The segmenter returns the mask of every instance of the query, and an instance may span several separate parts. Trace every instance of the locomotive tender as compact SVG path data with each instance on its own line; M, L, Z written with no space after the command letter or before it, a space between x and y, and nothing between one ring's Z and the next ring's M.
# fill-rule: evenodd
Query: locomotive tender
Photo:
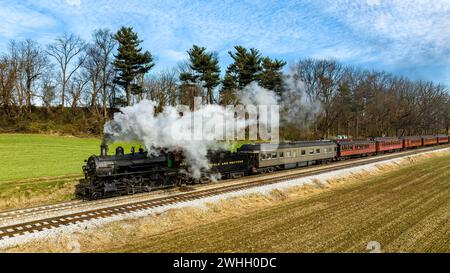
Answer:
M357 157L369 156L384 153L396 152L407 149L414 149L427 146L449 143L449 135L434 135L432 136L411 136L399 138L375 138L366 140L304 141L287 142L278 144L261 143L257 144L245 144L235 152L223 151L210 151L207 156L210 169L204 171L201 178L194 178L189 175L188 165L181 152L171 152L163 150L157 155L150 155L141 148L137 153L133 147L130 154L125 154L123 147L118 147L114 155L107 155L107 145L101 144L100 156L93 155L87 160L83 170L85 176L76 187L76 197L91 200L114 196L127 195L178 186L208 182L215 179L231 179L261 173L270 173L278 170L294 168L316 164L328 163L334 161Z

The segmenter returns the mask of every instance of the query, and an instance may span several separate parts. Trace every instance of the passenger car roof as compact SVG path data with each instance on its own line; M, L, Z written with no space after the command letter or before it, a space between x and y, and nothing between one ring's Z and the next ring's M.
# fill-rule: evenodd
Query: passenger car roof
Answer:
M337 142L339 146L340 145L349 145L354 144L358 145L363 144L374 144L375 142L376 141L368 140L356 140L354 141L350 140L348 141L341 141Z
M297 148L304 147L327 146L332 146L336 145L334 142L330 141L297 141L293 142L285 142L277 144L268 143L254 144L248 144L242 145L239 149L239 151L271 151L284 148Z

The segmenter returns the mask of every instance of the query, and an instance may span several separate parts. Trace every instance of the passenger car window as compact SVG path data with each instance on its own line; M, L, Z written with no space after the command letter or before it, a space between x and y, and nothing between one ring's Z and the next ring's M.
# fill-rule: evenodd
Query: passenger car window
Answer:
M284 152L280 152L279 155L280 158L283 158L284 156Z
M310 149L309 154L314 154L314 149Z
M321 149L316 149L316 153L319 154L321 153Z
M306 154L306 150L301 150L301 155L305 155Z

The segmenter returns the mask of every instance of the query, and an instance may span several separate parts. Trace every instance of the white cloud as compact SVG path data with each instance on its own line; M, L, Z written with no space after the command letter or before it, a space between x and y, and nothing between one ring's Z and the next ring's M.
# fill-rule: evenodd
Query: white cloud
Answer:
M56 23L52 18L46 15L36 11L30 10L21 6L18 5L14 6L3 6L0 10L0 19L1 23L0 32L0 37L8 39L14 39L19 37L27 33L42 30L48 29L54 27Z
M370 6L375 6L380 5L380 0L366 0L367 4Z
M187 53L183 51L169 50L165 50L163 53L163 55L171 61L175 61L176 62L185 60L188 58Z
M152 52L160 61L155 69L166 68L174 63L187 58L186 51L194 44L207 47L209 51L217 51L221 57L221 61L225 63L230 61L227 51L231 50L238 44L259 49L262 53L281 58L289 58L293 61L302 57L333 57L349 63L376 63L381 68L390 66L395 68L437 63L444 67L450 67L450 19L450 0L388 0L355 0L253 1L208 1L176 0L153 1L131 0L124 1L114 0L99 0L86 2L82 0L20 0L21 8L9 3L0 9L0 20L2 24L0 31L0 40L25 36L32 31L30 37L37 39L59 35L66 31L74 33L87 40L91 38L92 31L97 28L109 28L114 31L121 26L132 26L144 41L143 48Z
M330 58L345 62L350 61L354 61L359 59L368 62L374 59L370 56L374 53L368 48L364 49L359 47L354 47L343 45L334 45L336 46L316 50L316 52L312 53L311 57L316 58L322 59L326 59Z
M363 41L370 41L370 45L385 61L396 62L409 61L409 65L415 62L428 61L431 57L442 62L442 56L448 55L450 51L450 1L446 0L427 1L419 0L402 1L404 0L378 1L374 6L375 0L367 1L367 5L361 5L348 0L324 2L322 6L328 14L344 23L357 36Z
M77 6L81 5L81 0L65 0L65 3L71 6Z

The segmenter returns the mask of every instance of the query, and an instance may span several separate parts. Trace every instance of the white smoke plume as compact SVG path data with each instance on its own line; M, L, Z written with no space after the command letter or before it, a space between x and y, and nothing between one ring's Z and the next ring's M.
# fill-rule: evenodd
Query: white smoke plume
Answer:
M230 135L235 135L235 131L243 130L249 125L255 124L258 120L242 119L235 118L235 112L222 106L216 105L199 105L195 111L189 111L185 108L181 116L179 107L166 106L162 113L155 114L156 101L144 100L135 105L121 108L121 112L114 115L114 119L106 124L104 130L105 135L108 136L110 141L129 141L136 140L140 141L151 154L158 154L162 148L171 151L183 151L184 155L189 163L191 173L195 178L199 178L203 169L208 169L208 164L207 155L208 149L216 150L226 148L217 140L223 140Z
M219 105L202 105L197 101L194 111L190 111L186 105L185 108L166 106L162 113L155 114L156 101L144 100L135 105L121 108L121 112L114 115L114 119L106 124L104 128L104 134L108 137L107 141L138 141L143 144L150 154L156 155L163 149L170 151L182 151L190 167L190 173L194 178L199 178L203 170L208 169L208 163L207 154L209 149L213 150L226 149L226 145L218 140L231 139L226 136L234 136L251 126L258 124L258 116L239 117L235 115L235 110ZM301 83L289 79L286 83L287 90L281 99L274 92L263 88L254 81L238 94L241 104L247 106L255 105L267 106L280 104L284 112L283 119L288 122L300 122L305 121L306 113L316 111L316 106L311 104L306 100ZM270 116L263 120L259 119L259 126L265 126L273 129L273 121ZM269 110L268 114L273 115ZM278 134L278 127L275 132Z
M321 102L316 98L312 98L307 94L304 82L297 79L291 72L283 79L284 90L281 97L277 95L274 91L269 90L259 86L257 82L253 82L246 86L239 94L240 102L245 105L279 105L281 109L282 125L289 124L295 124L300 129L306 129L322 110Z
M272 91L259 86L257 82L253 82L248 85L240 92L239 97L241 104L246 105L278 105L279 98L276 93Z
M282 113L280 113L282 119L281 122L282 125L294 125L299 130L306 130L321 112L322 108L321 102L317 98L312 98L307 94L304 82L300 80L296 80L294 75L290 74L284 79L285 90L282 97L280 100L280 106Z

